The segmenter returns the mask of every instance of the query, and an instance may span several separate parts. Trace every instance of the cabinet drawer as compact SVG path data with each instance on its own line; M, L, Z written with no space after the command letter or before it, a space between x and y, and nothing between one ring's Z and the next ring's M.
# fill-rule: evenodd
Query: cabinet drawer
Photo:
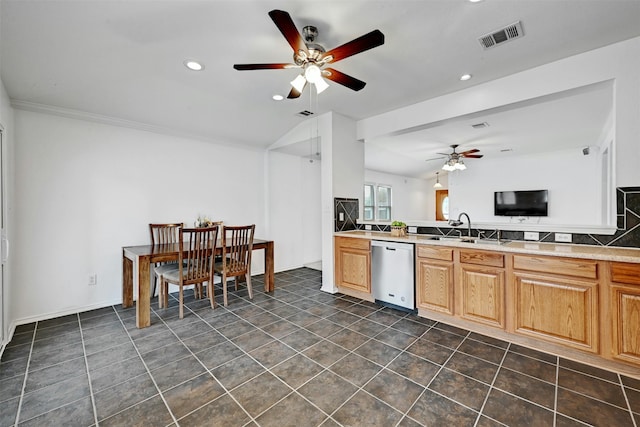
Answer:
M453 261L453 248L444 248L431 246L417 245L417 256L420 258L427 258L440 260L445 261Z
M613 282L640 285L640 264L626 263L613 262L610 264L611 268L611 278Z
M504 256L500 253L479 251L461 250L460 253L460 262L462 263L479 265L497 267L504 268Z
M554 257L546 257L527 255L514 255L513 260L513 268L517 270L525 270L543 272L584 278L597 279L597 265L596 261L570 258Z
M359 249L366 250L366 251L370 250L370 240L368 239L355 238L345 237L335 237L335 242L336 246L347 248Z

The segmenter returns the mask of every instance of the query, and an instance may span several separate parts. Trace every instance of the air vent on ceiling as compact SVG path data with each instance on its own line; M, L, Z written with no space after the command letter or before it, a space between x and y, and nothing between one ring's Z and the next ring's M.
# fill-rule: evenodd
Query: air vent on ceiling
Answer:
M480 37L478 40L484 49L488 49L494 47L499 44L518 38L522 37L524 35L521 22L517 20L517 22L500 29L487 34Z
M306 110L304 110L296 114L297 115L301 117L307 117L314 114L313 112Z
M489 127L489 124L487 122L484 122L480 123L472 124L471 127L475 129L480 129L484 128Z

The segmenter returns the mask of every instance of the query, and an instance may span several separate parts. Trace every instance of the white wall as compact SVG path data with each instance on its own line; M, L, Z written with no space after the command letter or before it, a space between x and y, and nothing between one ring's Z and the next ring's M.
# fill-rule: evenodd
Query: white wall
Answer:
M455 219L462 212L466 212L473 222L521 222L516 218L506 218L493 216L494 191L527 190L549 189L548 217L531 217L524 220L522 224L544 224L593 225L602 223L602 215L600 191L601 179L601 167L599 151L593 149L588 156L583 155L581 150L566 150L525 156L513 156L496 159L485 158L475 162L464 171L457 171L449 174L450 216Z
M269 210L270 230L272 234L279 236L275 249L276 270L284 270L301 267L306 264L321 261L321 223L320 172L321 162L316 160L312 163L302 157L270 151L268 155Z
M369 183L392 186L392 220L406 221L417 220L435 219L435 209L434 204L435 196L433 185L435 181L431 182L426 180L385 173L366 169L364 181Z
M121 246L148 243L148 223L181 221L191 226L199 213L230 224L256 223L256 237L271 238L266 235L264 205L264 158L261 152L119 127L37 113L15 110L15 182L16 186L15 231L12 247L14 273L11 299L13 319L18 323L121 302ZM254 273L262 272L263 259L261 251L254 264ZM90 287L87 283L89 273L97 273L98 285Z

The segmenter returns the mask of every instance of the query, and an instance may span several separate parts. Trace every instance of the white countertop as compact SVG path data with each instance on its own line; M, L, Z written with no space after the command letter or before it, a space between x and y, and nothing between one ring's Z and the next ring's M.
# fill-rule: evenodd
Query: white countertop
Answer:
M521 253L533 255L540 255L561 256L577 258L636 263L640 263L640 248L609 247L601 246L521 241L506 241L502 244L488 243L468 243L459 241L455 239L449 240L432 240L433 235L417 234L409 234L405 237L399 237L391 236L390 232L382 232L355 230L334 233L335 236L339 236L410 243L487 250L512 253Z

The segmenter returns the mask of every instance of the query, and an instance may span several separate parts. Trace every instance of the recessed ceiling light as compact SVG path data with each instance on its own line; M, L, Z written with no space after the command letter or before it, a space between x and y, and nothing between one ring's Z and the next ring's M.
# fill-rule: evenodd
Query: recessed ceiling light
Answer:
M189 69L193 71L200 71L204 69L204 66L200 63L194 60L186 60L182 63Z
M471 79L472 75L470 74L465 74L460 77L461 82L462 81L465 81Z
M480 2L483 0L468 0L473 3Z
M283 96L279 94L276 94L272 96L272 99L276 101L280 101L284 99L284 97Z

